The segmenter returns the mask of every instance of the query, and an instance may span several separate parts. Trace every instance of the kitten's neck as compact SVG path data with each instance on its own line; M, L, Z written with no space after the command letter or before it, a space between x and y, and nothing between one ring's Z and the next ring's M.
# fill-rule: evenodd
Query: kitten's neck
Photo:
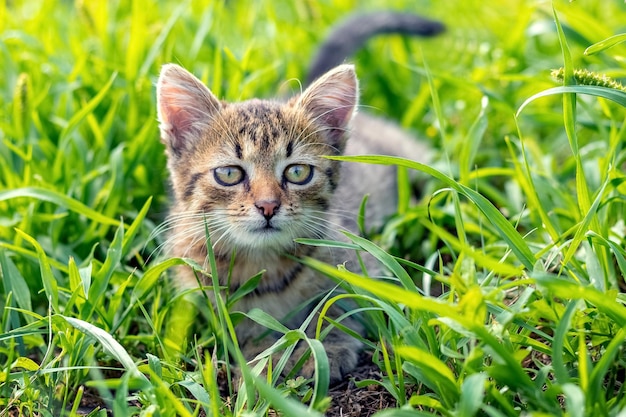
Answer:
M220 283L224 286L228 285L231 293L235 291L251 278L263 271L263 276L255 291L258 296L268 292L278 292L288 285L294 277L302 271L303 265L297 259L302 257L313 256L317 248L311 246L297 245L297 249L291 253L265 253L250 257L246 257L235 255L234 262L230 256L216 258Z

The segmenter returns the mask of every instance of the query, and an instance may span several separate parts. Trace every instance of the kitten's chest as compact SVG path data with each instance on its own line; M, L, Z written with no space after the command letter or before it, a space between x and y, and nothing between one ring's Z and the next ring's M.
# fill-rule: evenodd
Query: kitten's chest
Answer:
M283 258L278 258L265 263L251 262L235 262L230 269L230 279L227 283L219 279L222 283L228 285L228 291L232 295L253 277L261 273L260 280L253 290L237 302L234 309L247 312L253 308L258 308L279 319L291 312L301 303L325 291L330 284L330 280L324 278L314 271L295 261ZM221 271L223 277L228 277L228 270Z
M218 271L222 285L228 286L228 290L232 294L254 277L260 276L258 283L251 294L257 297L274 294L284 294L289 292L300 291L302 286L298 285L307 278L312 281L318 281L317 274L298 262L286 257L269 257L265 259L250 259L243 256L233 262L224 262L219 265ZM319 285L311 283L310 291L314 290Z

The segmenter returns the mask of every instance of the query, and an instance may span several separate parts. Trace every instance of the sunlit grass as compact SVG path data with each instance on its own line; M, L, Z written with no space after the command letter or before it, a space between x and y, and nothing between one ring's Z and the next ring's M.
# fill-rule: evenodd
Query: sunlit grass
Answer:
M598 85L574 75L579 68L624 82L626 45L619 35L626 17L624 2L541 2L419 1L245 2L51 1L0 2L0 287L0 415L77 415L81 398L96 397L116 415L266 415L276 408L288 416L322 415L328 407L327 364L321 344L298 329L288 329L260 310L242 313L284 336L255 362L245 364L232 329L242 317L233 299L219 299L216 310L199 291L178 292L167 278L169 270L189 260L161 258L153 232L167 212L167 174L156 122L154 84L161 64L175 61L196 74L219 96L229 100L288 95L299 91L311 56L331 25L356 9L402 8L444 21L448 31L436 39L422 40L391 36L373 40L353 57L361 83L362 110L394 119L437 150L431 165L393 158L351 158L359 163L394 163L417 171L422 185L417 203L405 198L399 211L371 241L350 235L354 245L372 254L391 271L388 279L373 280L309 258L302 261L343 285L367 326L366 345L384 377L355 383L383 386L402 408L378 412L377 416L415 416L620 415L626 408L624 373L626 242L626 128L626 93L612 85ZM298 340L310 346L318 368L314 381L276 379ZM323 300L312 320L323 320L326 309L342 297ZM231 373L242 376L238 382L222 384ZM549 74L563 67L560 80Z

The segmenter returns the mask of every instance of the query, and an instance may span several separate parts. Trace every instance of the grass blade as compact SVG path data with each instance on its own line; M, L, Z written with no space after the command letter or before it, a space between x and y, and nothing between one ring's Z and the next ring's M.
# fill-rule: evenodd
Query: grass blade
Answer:
M519 107L516 113L517 118L525 108L531 103L540 98L554 95L571 94L580 94L594 96L610 100L622 106L626 107L626 92L606 87L586 85L568 85L564 86L554 87L535 94L524 101Z
M94 111L94 110L107 95L118 74L114 72L106 83L95 96L72 117L60 134L59 139L59 143L65 143L70 134L75 130L79 123Z
M108 333L102 329L87 322L77 318L60 315L56 316L61 318L67 322L67 323L81 332L91 337L99 343L107 354L111 355L114 358L128 371L133 378L137 378L141 381L148 383L146 378L139 370L131 357L119 342L118 342Z
M488 121L486 112L489 102L488 97L485 96L481 101L481 106L479 114L467 133L466 146L462 146L459 158L459 162L460 172L459 177L461 183L468 185L470 181L470 173L474 168L474 162L477 154L488 126Z
M124 255L128 254L134 238L136 235L149 210L152 201L152 197L149 197L138 214L137 215L131 225L127 229L123 240L121 252Z
M579 247L589 229L599 230L597 213L604 196L604 192L609 182L604 182L600 190L598 190L596 198L594 200L593 204L589 204L589 207L578 227L566 253L565 254L563 260L563 264L567 266ZM596 276L594 281L595 281L600 289L604 289L605 285L605 281ZM585 191L587 190L586 185L582 184L578 184ZM582 173L582 165L576 168ZM578 179L581 176L577 176Z
M106 225L116 226L120 226L120 221L105 216L82 203L63 194L52 190L36 187L26 187L24 188L12 189L0 191L0 202L7 200L19 198L33 198L39 200L46 201L68 209L73 211L90 219Z
M460 397L457 407L458 417L473 417L477 414L483 402L485 391L485 384L487 381L488 376L483 373L477 373L471 375L464 380L460 390Z
M351 284L364 289L386 300L392 300L403 304L418 311L427 311L435 313L442 316L452 316L456 318L460 318L449 305L439 301L422 296L416 292L410 291L396 285L382 281L364 277L346 270L340 270L313 258L304 258L300 261L306 265L329 276L338 280L343 280Z
M5 294L12 293L12 297L20 308L29 311L33 309L32 306L30 290L24 278L11 259L4 250L0 250L0 264L2 280Z
M121 222L107 251L107 255L105 260L101 267L94 275L88 295L88 298L94 307L106 293L106 289L115 270L119 265L122 255L122 245L124 238L124 229Z
M258 377L254 377L254 383L260 395L271 403L271 405L280 411L286 416L311 417L322 417L322 414L305 406L299 402L289 397L285 397L278 391L269 386L265 381Z
M460 394L459 387L457 386L456 379L446 364L430 353L410 346L399 346L394 350L417 368L422 377L421 380L438 394L442 398L444 406L449 407L453 406L458 401Z
M132 293L132 300L142 300L146 294L152 291L157 281L165 271L179 265L187 265L191 267L184 259L178 258L172 258L157 264L151 266L138 281L135 286Z
M572 348L567 341L567 334L570 328L572 317L578 308L578 300L573 300L568 303L562 317L559 318L559 323L556 330L553 341L552 356L554 371L556 379L559 384L564 385L570 382L570 376L565 364L564 354L566 350L571 354L572 353Z
M537 283L550 291L554 296L566 299L583 299L597 307L600 311L609 316L619 327L626 327L626 310L621 303L616 302L617 293L613 290L604 292L588 286L584 286L566 279L549 274L544 274L534 273L530 275Z
M375 244L368 240L347 232L343 233L353 242L371 254L390 270L400 281L406 289L417 292L417 288L413 281L406 271L392 256L388 254Z
M593 369L589 379L589 391L587 394L588 400L596 402L602 399L603 401L603 385L606 375L610 368L614 363L616 355L623 350L624 342L626 339L626 328L622 327L615 335L604 351L602 356Z
M626 41L626 33L621 33L623 34L618 34L605 39L590 46L584 51L584 55L592 55L597 54L618 44Z
M415 161L411 161L403 158L387 156L354 156L330 157L327 158L344 161L402 166L424 172L434 177L467 198L475 204L484 215L494 226L500 235L508 244L510 248L520 261L527 269L532 270L535 262L535 258L531 250L519 234L502 214L492 203L479 193L457 182L435 169L429 166Z
M60 312L59 307L59 302L57 281L52 272L48 258L42 247L34 238L20 230L16 229L17 233L34 247L37 253L40 265L42 284L47 298L51 305L54 312Z

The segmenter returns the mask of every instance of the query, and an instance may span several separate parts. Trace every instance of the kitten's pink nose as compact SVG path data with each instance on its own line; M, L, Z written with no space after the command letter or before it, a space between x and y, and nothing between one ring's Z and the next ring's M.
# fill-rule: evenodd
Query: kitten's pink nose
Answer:
M275 200L264 200L255 202L255 206L258 210L265 218L267 220L271 219L275 215L278 210L280 206L280 202Z

